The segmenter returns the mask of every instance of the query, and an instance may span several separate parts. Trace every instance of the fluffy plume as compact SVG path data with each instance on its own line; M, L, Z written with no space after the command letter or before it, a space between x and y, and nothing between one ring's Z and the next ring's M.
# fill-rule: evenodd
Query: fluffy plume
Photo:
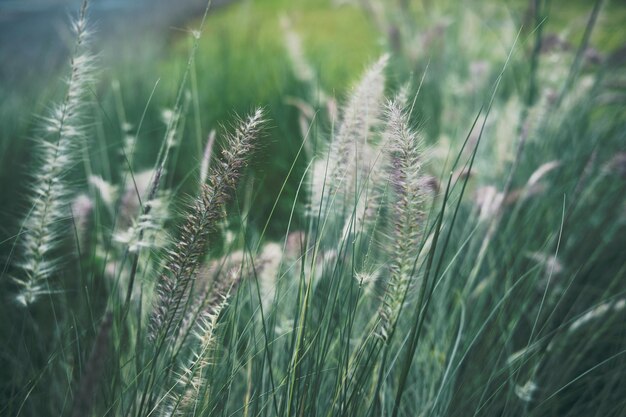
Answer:
M603 317L610 313L612 309L615 313L619 313L626 308L626 299L622 298L614 301L605 302L600 304L589 310L584 314L578 317L569 327L568 332L572 332L576 331L583 326L592 321L601 317Z
M251 268L247 265L243 251L236 251L218 260L214 260L208 265L201 266L196 273L195 284L193 292L189 294L191 301L190 306L181 323L178 333L180 335L186 335L192 330L196 322L206 311L210 311L221 302L225 295L229 294L237 288L243 278L251 275Z
M377 123L381 113L384 97L384 88L385 80L384 71L389 57L385 55L376 62L365 74L352 93L347 104L343 109L341 123L330 145L328 162L320 158L313 167L312 180L313 193L311 201L313 215L317 215L320 205L325 211L333 199L342 202L353 189L355 181L360 188L360 181L366 177L378 152L372 147L370 142L373 128ZM337 195L346 190L346 196Z
M254 259L250 259L242 250L235 251L200 268L197 274L197 293L196 300L188 315L182 328L190 328L189 322L193 321L198 311L215 302L215 297L219 297L232 287L236 287L242 278L254 279L255 273L259 284L261 295L261 299L264 311L268 311L271 307L274 298L276 282L283 256L282 246L274 242L267 242L262 248L260 252Z
M134 175L131 181L127 181L126 187L119 206L119 218L114 237L115 241L124 245L131 252L135 252L144 247L158 247L167 241L163 226L168 217L169 207L169 193L165 191L158 191L158 183L162 174L159 170L147 170Z
M514 390L516 396L521 400L525 402L529 402L532 401L538 389L537 385L533 380L529 380L523 385L516 384Z
M377 334L386 341L397 318L407 290L412 278L412 268L418 252L419 239L422 231L424 195L424 180L421 173L421 139L409 126L408 116L403 109L403 100L397 99L388 105L387 112L388 122L386 134L388 136L387 143L390 150L390 180L393 190L392 202L393 206L394 229L392 234L394 242L392 248L393 254L389 279L379 313L382 320Z
M96 175L91 175L88 179L89 184L97 191L103 203L112 211L116 200L118 196L118 187L112 184L105 180L101 177Z
M77 243L80 250L83 251L87 244L89 233L89 226L92 221L94 204L90 198L85 194L80 194L73 199L71 207L72 215L74 222L74 226L76 230L77 239Z
M180 236L177 245L168 251L165 268L157 284L157 299L150 321L150 337L154 340L160 336L176 330L181 307L185 304L184 298L195 275L197 269L207 251L209 235L221 218L224 206L228 200L241 175L249 154L264 122L262 110L258 109L253 114L239 124L235 132L227 137L227 145L222 151L222 160L214 165L207 184L203 184L200 194L191 207L185 223L180 232Z
M294 74L298 80L308 83L313 83L316 79L316 73L307 60L305 56L300 37L293 29L290 19L286 15L280 16L280 22L284 37L285 46L292 66L294 70Z
M491 218L499 212L504 200L504 193L500 192L495 186L482 186L476 192L475 200L478 208L480 221L485 221Z
M196 321L194 334L195 348L188 363L178 375L175 388L171 390L163 404L163 416L184 416L193 415L195 410L202 399L201 392L205 392L211 386L210 382L206 377L205 372L212 362L212 353L215 347L216 331L217 324L220 314L228 303L229 292L220 295L220 300L207 308Z
M76 34L76 40L74 52L70 65L70 75L67 81L67 88L64 100L52 110L51 115L44 119L44 133L39 143L41 164L35 175L33 188L32 207L28 216L24 221L21 243L21 274L13 279L20 288L16 298L19 303L25 306L35 302L38 297L49 292L51 286L48 280L58 268L57 263L52 261L50 254L57 247L61 236L61 225L70 215L69 208L71 191L67 185L65 176L80 155L80 151L85 139L82 110L87 94L87 87L93 80L93 58L85 49L88 36L86 25L87 2L85 1L73 26Z
M352 94L347 105L344 110L342 121L331 146L331 157L336 159L332 167L331 180L337 180L343 178L353 165L355 157L359 157L358 153L365 145L370 137L373 125L377 122L381 112L384 95L384 87L385 81L384 70L387 64L388 58L385 54L366 73Z
M258 260L255 264L260 290L263 310L267 313L273 304L276 292L277 279L281 262L283 257L283 251L279 244L270 242L264 246Z

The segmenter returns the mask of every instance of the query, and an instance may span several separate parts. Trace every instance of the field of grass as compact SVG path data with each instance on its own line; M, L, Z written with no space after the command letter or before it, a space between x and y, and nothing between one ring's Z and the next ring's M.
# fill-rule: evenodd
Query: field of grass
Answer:
M626 416L626 65L626 7L618 1L387 1L244 0L197 17L159 45L148 36L114 47L115 57L97 53L87 1L73 16L74 37L67 66L58 77L25 80L19 85L0 84L0 189L3 199L0 226L0 317L0 415L14 416L586 416Z

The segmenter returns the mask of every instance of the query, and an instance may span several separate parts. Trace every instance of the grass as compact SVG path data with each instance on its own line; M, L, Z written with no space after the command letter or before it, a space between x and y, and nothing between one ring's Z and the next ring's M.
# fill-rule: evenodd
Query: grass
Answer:
M166 58L137 71L126 65L91 73L91 61L73 58L68 83L50 88L46 106L70 110L28 123L2 105L4 133L33 136L31 153L20 171L2 167L7 219L3 221L0 323L0 415L145 416L420 416L490 415L619 416L624 414L626 343L625 181L626 105L623 92L623 70L606 58L597 63L569 48L547 51L540 48L562 16L577 15L570 28L586 22L593 47L623 10L618 4L603 4L596 22L590 6L579 13L539 0L529 26L521 26L522 10L483 2L433 2L385 4L383 9L332 8L330 3L273 1L265 3L246 2L194 22L198 34L182 32ZM27 149L2 136L3 162ZM25 94L20 110L40 113L45 105ZM598 50L614 48L608 39Z

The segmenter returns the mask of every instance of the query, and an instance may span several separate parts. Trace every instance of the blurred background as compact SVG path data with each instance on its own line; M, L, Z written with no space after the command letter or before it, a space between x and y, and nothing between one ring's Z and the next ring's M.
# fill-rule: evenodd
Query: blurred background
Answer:
M0 36L2 40L1 51L3 64L0 68L0 75L8 82L19 82L26 77L40 76L59 67L67 53L72 41L71 29L68 25L69 17L79 9L81 0L0 0ZM98 44L106 50L116 45L119 51L119 44L140 37L157 41L177 26L182 27L189 21L204 11L207 3L203 0L168 1L164 0L138 0L134 1L114 0L97 0L90 3L90 14L98 40L107 40ZM216 9L233 0L215 0L212 7Z
M552 60L566 69L583 39L593 2L581 0L540 2L532 0L474 1L272 0L213 0L186 89L188 97L180 150L168 182L183 191L191 187L189 167L197 165L209 132L256 105L266 106L272 122L259 157L252 168L258 219L265 219L277 195L277 184L281 184L295 159L309 126L317 139L319 130L327 136L334 121L336 102L341 102L364 68L384 52L393 53L389 72L390 90L408 81L417 81L428 66L418 118L431 144L463 133L499 73L519 33L514 56L500 91L504 98L527 89L525 75L533 48L533 34L539 22L543 36L541 48L548 57L541 68L549 73ZM127 134L138 135L134 170L152 168L164 130L163 113L173 106L206 2L202 0L94 0L88 6L100 79L93 87L93 135L90 154L92 169L114 184L120 160L119 144ZM10 234L25 205L23 189L32 157L30 150L39 119L62 94L73 37L70 22L81 4L78 0L0 0L0 187L3 200L0 210L2 232ZM583 70L592 71L608 61L614 68L623 64L626 2L606 0L584 53ZM318 145L311 139L296 166L278 210L283 216L289 214L306 161ZM443 120L453 94L469 96L467 112L452 112L453 122ZM535 21L535 4L544 4L540 21ZM143 119L141 132L135 130Z

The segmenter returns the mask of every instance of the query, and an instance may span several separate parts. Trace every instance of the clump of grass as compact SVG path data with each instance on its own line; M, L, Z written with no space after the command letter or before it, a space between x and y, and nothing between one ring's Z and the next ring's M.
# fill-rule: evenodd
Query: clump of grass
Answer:
M408 2L394 21L398 44L389 45L393 53L372 63L343 103L336 126L316 121L312 86L292 100L307 117L281 120L292 127L284 138L305 137L300 150L312 151L315 140L323 152L313 156L301 178L295 171L300 152L283 183L272 184L281 199L296 201L286 219L276 219L277 200L259 225L263 185L245 171L259 147L267 113L257 108L222 137L194 125L197 146L193 165L177 167L188 140L188 113L202 114L194 65L201 31L193 31L190 57L174 105L164 115L165 131L147 170L135 151L142 121L134 134L121 104L117 107L124 160L114 176L94 163L86 174L89 191L67 181L64 171L79 159L74 146L70 156L51 160L41 177L56 187L42 201L73 214L78 251L75 264L50 269L48 277L20 284L21 303L29 305L52 290L46 283L54 275L76 274L80 283L25 311L5 302L0 308L7 318L0 328L2 339L19 342L1 345L0 415L229 416L325 416L588 415L618 416L625 405L622 392L626 347L624 327L624 235L623 102L605 99L616 75L591 71L579 78L579 64L558 71L568 77L547 77L538 67L544 58L538 48L519 48L474 72L482 46L468 43L481 38L477 15L451 14L456 24L437 20L447 5L433 4L432 27L422 29L412 24ZM56 263L65 248L42 240L44 250L22 251L25 261ZM37 225L62 224L66 216L37 211L37 204L23 226L23 236L35 236L29 220L39 216ZM90 136L86 127L68 132L65 142ZM282 239L265 233L274 221L284 226ZM85 93L68 95L77 116ZM311 84L316 75L305 69L300 81ZM533 31L525 41L541 43L541 31ZM516 31L513 23L501 29L505 38ZM193 190L190 204L182 201L187 189ZM414 38L424 50L415 54ZM50 229L55 242L62 233ZM564 95L552 101L554 90ZM209 137L202 151L201 137Z

